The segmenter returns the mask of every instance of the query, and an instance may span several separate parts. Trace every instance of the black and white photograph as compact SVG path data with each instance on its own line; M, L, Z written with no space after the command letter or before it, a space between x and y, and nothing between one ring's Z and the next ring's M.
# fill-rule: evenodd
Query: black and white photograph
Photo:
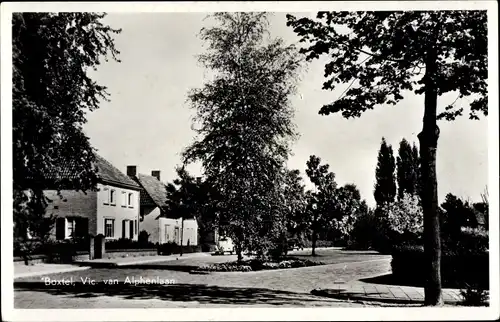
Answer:
M277 2L37 3L2 3L2 102L1 107L2 171L2 303L7 321L106 320L325 320L499 319L498 27L496 1Z

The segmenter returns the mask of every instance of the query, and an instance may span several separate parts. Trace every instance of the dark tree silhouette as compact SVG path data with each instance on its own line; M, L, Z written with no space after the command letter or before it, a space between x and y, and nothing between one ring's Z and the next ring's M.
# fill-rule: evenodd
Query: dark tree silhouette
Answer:
M376 180L374 192L374 197L378 207L394 201L396 194L395 165L395 161L392 146L387 144L384 137L382 140L378 155L378 159L376 169Z
M409 194L414 195L418 194L419 190L419 163L418 150L414 144L412 149L412 147L406 139L403 139L400 143L398 151L397 164L397 181L398 199L402 199L405 193Z

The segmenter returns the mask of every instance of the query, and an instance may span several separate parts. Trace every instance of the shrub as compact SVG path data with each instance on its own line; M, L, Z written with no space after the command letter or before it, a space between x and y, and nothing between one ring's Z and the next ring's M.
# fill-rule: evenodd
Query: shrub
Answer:
M356 221L352 230L350 239L346 245L346 249L359 250L366 250L374 248L375 243L374 241L377 235L377 222L373 211L367 211L360 216Z
M482 287L478 285L472 285L466 283L465 288L460 290L460 294L463 299L462 304L469 306L484 306L488 304L489 296L487 291Z
M149 239L150 235L147 231L143 230L139 232L138 238L138 242L141 244L146 245L150 244Z
M40 249L41 253L47 256L47 261L57 263L71 263L76 255L78 255L78 252L88 252L90 247L90 242L88 237L82 238L77 238L65 240L50 240L43 244Z
M459 288L466 284L477 285L487 288L489 283L489 252L470 252L443 250L441 256L441 272L442 284L448 287ZM404 282L410 282L418 284L423 284L425 276L424 277L426 259L425 261L423 246L403 246L393 248L391 265L393 276L398 280Z

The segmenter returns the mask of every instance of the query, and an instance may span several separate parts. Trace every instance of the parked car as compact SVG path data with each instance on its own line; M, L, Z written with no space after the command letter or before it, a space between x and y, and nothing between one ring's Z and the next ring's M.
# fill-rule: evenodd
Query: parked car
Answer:
M228 237L220 237L218 243L218 248L217 252L221 254L228 253L232 255L234 252L234 245L232 239Z
M304 248L302 243L297 239L289 239L288 242L288 250L303 250Z

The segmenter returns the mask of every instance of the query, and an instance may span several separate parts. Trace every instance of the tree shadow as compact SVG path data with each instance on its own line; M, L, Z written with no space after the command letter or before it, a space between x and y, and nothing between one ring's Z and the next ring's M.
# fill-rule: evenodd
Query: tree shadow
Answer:
M418 287L422 288L425 287L425 283L422 278L418 279L412 276L402 279L403 278L397 278L392 274L387 274L374 277L360 279L361 282L399 286L403 286ZM449 280L442 280L442 288L454 288L458 289L463 287L460 282ZM484 288L489 289L488 280L483 280L479 285Z
M307 306L307 304L318 300L325 301L329 301L329 299L313 296L310 294L275 290L260 288L245 288L210 286L201 284L176 284L172 285L150 284L141 284L121 283L111 285L99 282L94 285L79 283L72 285L46 285L41 282L14 282L15 293L24 291L46 293L52 295L80 298L92 298L103 296L118 297L122 299L130 299L141 300L156 299L170 301L190 302L195 301L201 304L266 305L288 305Z
M397 305L412 306L423 306L423 304L418 301L405 299L401 299L393 297L389 298L384 296L385 294L380 292L374 291L369 292L367 291L360 292L343 289L322 289L311 291L311 294L324 297L347 300L350 301L370 301L391 304Z
M182 265L184 264L177 265L173 265L151 264L145 264L135 265L131 264L133 265L125 265L114 267L112 268L115 269L142 269L163 270L167 270L185 272L189 272L198 268L198 265Z

